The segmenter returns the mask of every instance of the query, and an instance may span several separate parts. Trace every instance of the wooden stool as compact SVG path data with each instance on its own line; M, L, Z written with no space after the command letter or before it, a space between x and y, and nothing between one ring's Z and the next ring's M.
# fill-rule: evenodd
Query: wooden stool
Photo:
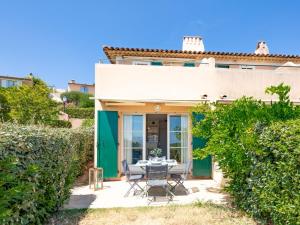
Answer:
M91 188L92 184L93 184L95 192L97 190L103 189L103 168L90 168L89 171L89 188ZM100 182L100 186L99 188L99 184Z

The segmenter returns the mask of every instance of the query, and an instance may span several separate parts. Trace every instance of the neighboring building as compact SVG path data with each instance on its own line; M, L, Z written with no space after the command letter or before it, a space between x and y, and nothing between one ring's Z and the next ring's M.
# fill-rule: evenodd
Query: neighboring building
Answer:
M32 79L28 78L15 77L9 76L1 76L0 74L0 87L4 87L4 88L17 86L28 85L32 85Z
M72 80L68 82L68 89L69 93L71 91L77 91L88 94L94 95L95 93L95 84L88 84L76 83L75 80Z
M49 87L51 90L50 96L52 100L57 101L55 102L61 103L63 102L61 98L61 94L67 91L64 89L58 89L54 87Z
M236 53L204 51L204 45L201 37L184 37L182 50L172 50L137 48L103 47L104 51L111 64L97 63L95 67L95 77L96 87L95 94L96 126L95 165L103 167L105 177L117 177L122 173L121 161L125 159L131 164L135 163L139 160L148 158L150 150L157 147L161 148L166 158L175 159L181 163L185 163L192 159L192 150L204 144L193 137L191 132L192 124L190 113L191 107L202 102L230 102L243 96L252 96L267 102L276 101L275 97L265 94L266 86L277 85L282 82L291 86L290 99L298 104L300 96L300 56L292 55L270 54L266 42L259 42L256 49L256 53ZM210 157L203 160L193 160L193 177L215 177L214 163Z

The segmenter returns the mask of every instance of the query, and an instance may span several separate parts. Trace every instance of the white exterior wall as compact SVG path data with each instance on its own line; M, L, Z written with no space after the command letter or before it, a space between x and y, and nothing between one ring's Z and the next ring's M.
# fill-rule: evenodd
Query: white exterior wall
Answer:
M220 96L227 95L227 99L236 99L245 96L252 96L255 98L263 100L274 100L275 96L265 95L265 88L271 85L277 85L283 82L291 86L290 97L292 101L299 101L300 93L297 87L300 87L300 69L296 71L287 71L251 70L231 69L209 68L205 66L197 67L167 66L120 65L112 64L96 64L96 74L95 79L96 85L95 98L105 100L153 101L197 101L201 100L201 95L207 94L207 99L213 101L220 98Z

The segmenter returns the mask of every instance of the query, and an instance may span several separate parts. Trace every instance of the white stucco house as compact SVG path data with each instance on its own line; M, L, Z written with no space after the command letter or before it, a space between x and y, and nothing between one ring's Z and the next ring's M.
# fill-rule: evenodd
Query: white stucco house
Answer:
M125 158L130 165L141 159L147 159L152 148L158 147L162 149L162 154L167 158L175 159L180 163L185 163L192 159L192 152L194 148L201 146L201 142L193 137L191 131L192 125L190 110L196 104L207 101L228 103L243 96L252 96L267 102L276 101L272 96L264 94L265 88L271 85L276 85L282 82L291 86L290 98L294 102L299 102L300 94L300 56L292 55L270 54L266 42L259 42L254 53L239 53L206 51L201 37L183 37L182 50L173 50L138 48L124 48L104 46L103 50L108 59L109 63L98 62L95 66L95 112L96 120L95 165L104 168L104 177L109 178L116 178L122 174L121 161ZM213 159L209 157L203 160L193 160L192 176L214 178L215 174Z

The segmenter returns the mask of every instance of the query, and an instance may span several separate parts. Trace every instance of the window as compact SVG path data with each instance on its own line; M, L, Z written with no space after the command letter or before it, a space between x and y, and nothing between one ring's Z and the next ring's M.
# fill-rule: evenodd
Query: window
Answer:
M3 87L8 87L6 88L11 87L19 86L23 83L21 81L17 80L2 80L0 84L1 84L0 86Z
M249 65L241 65L240 68L243 69L251 70L255 69L255 66Z
M184 67L195 67L195 63L187 62L185 64L184 62Z
M88 93L89 89L88 91L88 87L82 86L80 88L80 92L84 93Z
M184 163L188 161L188 116L184 115L170 115L169 118L169 154L170 159L176 159L178 163L179 162Z
M225 64L215 64L215 68L224 68L228 69L231 67L229 65Z
M144 61L133 61L132 64L135 65L150 65L150 62Z
M142 115L124 115L123 120L123 134L124 154L128 164L133 164L137 163L137 161L142 159L143 157L144 141L144 116Z
M158 61L154 61L150 63L152 64L150 65L158 66L162 66L162 62Z

